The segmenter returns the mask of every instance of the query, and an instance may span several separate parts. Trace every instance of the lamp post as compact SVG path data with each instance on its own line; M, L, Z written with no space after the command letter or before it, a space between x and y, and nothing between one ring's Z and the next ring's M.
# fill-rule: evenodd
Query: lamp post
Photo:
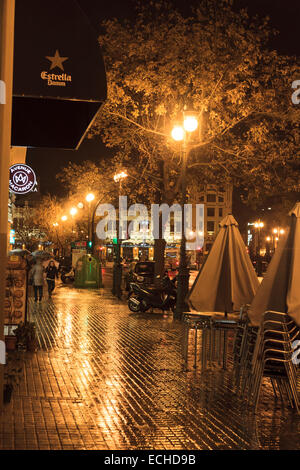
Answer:
M62 222L66 222L68 219L69 218L65 215L64 214L61 218L61 219ZM64 258L65 254L65 248L63 248L62 251L62 255ZM66 239L64 245L65 247L66 245Z
M70 214L72 218L72 234L74 233L74 229L73 231L74 227L73 224L74 218L78 211L76 207L72 207L70 211Z
M186 173L187 161L189 150L189 144L192 134L198 127L198 122L197 115L192 111L184 111L183 116L183 125L175 125L171 134L173 139L178 142L182 142L181 150L182 154L181 183L181 194L182 216L182 225L180 249L180 259L178 277L176 310L173 317L180 319L183 312L188 309L185 300L188 293L189 285L189 270L187 265L186 246L185 226L184 213L184 209L186 202L186 186L187 188Z
M91 203L95 198L94 194L93 193L89 193L86 197L86 201L88 202L88 249L88 253L92 253L93 249L94 248L90 246L90 243L92 243L92 237L91 218Z
M285 232L285 230L279 227L276 228L274 228L273 231L274 237L273 235L274 245L274 252L277 247L279 239L280 241L280 236L284 234Z
M115 246L114 254L113 277L113 286L112 291L113 295L115 295L119 298L121 298L122 292L121 286L122 280L122 269L120 252L121 246L121 241L119 237L118 228L117 226L117 238ZM128 176L124 170L119 173L114 175L114 181L119 184L118 193L118 201L121 194L122 185L122 181ZM119 208L119 216L120 214L120 206Z
M60 246L62 247L61 241L59 240L58 233L58 229L57 227L59 226L58 222L55 222L51 225L53 225L54 228L55 226L55 230L57 242L57 246L61 245ZM59 247L58 249L58 257L59 255Z
M259 220L260 221L255 222L254 226L258 231L258 246L257 261L256 268L257 274L258 276L262 276L262 263L260 249L261 251L261 230L264 226L264 224L263 222Z

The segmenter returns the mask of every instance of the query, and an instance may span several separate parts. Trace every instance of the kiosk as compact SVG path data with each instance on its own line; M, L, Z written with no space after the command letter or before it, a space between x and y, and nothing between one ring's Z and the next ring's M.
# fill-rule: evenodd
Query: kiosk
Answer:
M79 259L76 264L75 273L75 287L80 288L98 288L103 287L102 283L102 279L101 266L98 260L90 255L91 254L86 254Z

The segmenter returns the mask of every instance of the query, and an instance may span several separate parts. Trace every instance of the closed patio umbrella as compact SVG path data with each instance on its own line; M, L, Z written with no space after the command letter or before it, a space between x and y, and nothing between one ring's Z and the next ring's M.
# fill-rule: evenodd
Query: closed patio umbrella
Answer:
M18 249L14 249L9 251L9 255L25 256L30 255L31 255L31 252L29 250L25 249L17 248Z
M232 215L228 215L220 222L220 230L217 236L206 261L198 275L189 293L188 300L192 308L200 312L229 312L238 311L242 305L249 304L252 300L259 286L259 282L243 241L238 228L238 224Z
M264 312L270 310L289 314L300 327L300 203L297 203L289 214L291 216L290 223L290 228L286 237L281 240L270 263L265 276L250 307L249 315L251 322L254 326L259 326L261 322Z
M53 256L51 254L43 250L37 250L32 253L32 257L33 255L36 259L38 257L43 259L46 260L44 259L49 259Z

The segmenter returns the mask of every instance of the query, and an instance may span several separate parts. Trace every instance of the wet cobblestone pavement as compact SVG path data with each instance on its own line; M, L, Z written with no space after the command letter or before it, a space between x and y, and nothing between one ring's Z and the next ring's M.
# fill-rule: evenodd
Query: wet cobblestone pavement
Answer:
M275 401L268 385L265 385L257 416L233 392L231 372L217 369L201 373L201 369L193 369L191 357L189 370L184 370L182 342L184 329L181 322L173 320L172 315L152 314L136 314L129 312L125 303L114 299L108 289L102 292L79 290L59 286L52 301L45 300L36 307L30 298L29 305L31 319L37 322L40 348L37 353L25 353L24 375L19 386L14 391L11 403L5 406L0 419L0 449L41 449L156 450L261 449L300 449L300 418L289 408Z

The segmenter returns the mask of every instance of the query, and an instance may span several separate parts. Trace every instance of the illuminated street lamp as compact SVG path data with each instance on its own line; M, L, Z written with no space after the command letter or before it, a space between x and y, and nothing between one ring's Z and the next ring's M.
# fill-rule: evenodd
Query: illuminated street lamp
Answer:
M72 207L70 210L70 214L72 218L72 234L76 232L76 229L74 232L73 222L74 216L78 213L78 209L76 207Z
M187 263L186 248L186 242L184 222L184 207L186 203L186 188L187 184L186 177L186 172L187 160L189 149L189 144L192 134L198 127L198 115L193 111L189 111L185 110L183 114L183 125L175 125L172 130L171 133L172 138L177 142L182 142L181 150L182 152L182 164L181 175L182 179L181 194L181 202L183 214L182 215L182 228L180 248L180 259L178 277L176 311L174 315L175 318L181 318L182 313L188 308L185 302L189 287L189 271Z
M184 129L188 132L194 132L198 127L198 122L197 115L193 112L191 112L185 111L184 116L184 120L183 125Z
M267 236L266 239L266 256L269 261L270 259L270 243L272 239L270 236Z
M171 134L172 138L176 141L182 141L184 138L184 133L185 135L184 128L181 126L176 126L172 129Z
M113 177L115 182L120 182L121 184L122 179L126 178L129 175L124 171L123 171L119 173L114 175L114 177Z
M264 224L262 221L258 220L258 221L254 223L254 227L257 229L258 237L258 245L257 252L256 271L258 276L262 276L262 268L261 249L261 230L264 226Z
M61 220L64 222L68 220L68 217L65 215L61 217Z
M90 193L86 195L86 198L85 198L88 203L88 252L93 252L92 241L92 236L91 217L91 202L95 199L95 195L92 193Z
M113 295L115 295L119 298L121 298L122 292L121 288L122 278L122 269L120 253L121 247L121 241L119 237L118 230L118 226L117 231L116 243L114 243L114 255L113 278L113 286L112 291ZM121 194L122 182L128 175L124 170L119 173L115 174L113 178L115 182L119 184L118 193L118 201ZM120 206L119 208L119 215L120 213Z
M53 225L53 227L55 227L56 234L57 240L57 245L61 247L61 253L63 257L64 254L64 249L63 244L62 244L58 234L58 230L59 224L58 222L54 222ZM59 251L59 248L58 249Z
M89 193L88 195L87 193L86 200L89 204L91 202L95 199L95 197L93 193Z
M284 235L285 231L283 228L278 227L273 229L274 239L274 251L277 247L277 243L280 239L280 236Z
M76 209L78 208L72 207L70 211L70 215L73 217L77 214L78 210Z

